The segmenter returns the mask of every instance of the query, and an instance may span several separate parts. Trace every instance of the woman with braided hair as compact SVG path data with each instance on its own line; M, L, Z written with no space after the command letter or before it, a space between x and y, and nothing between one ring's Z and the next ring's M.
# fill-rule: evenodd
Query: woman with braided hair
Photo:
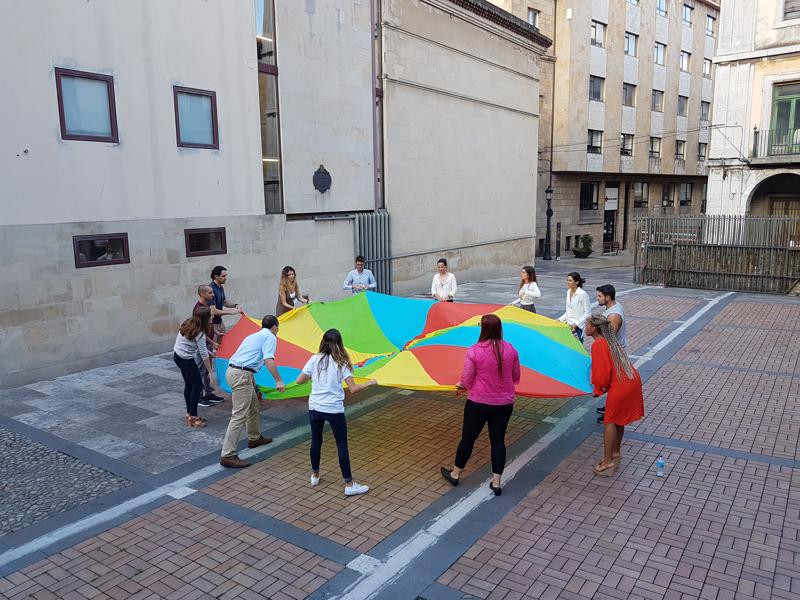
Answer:
M617 339L610 321L602 313L602 307L592 312L585 324L585 333L594 338L591 350L591 381L594 389L593 396L597 397L607 392L606 407L604 415L604 454L602 460L592 468L596 476L610 476L615 472L621 460L621 444L625 426L644 417L644 409L641 378L636 370L631 364L624 350Z

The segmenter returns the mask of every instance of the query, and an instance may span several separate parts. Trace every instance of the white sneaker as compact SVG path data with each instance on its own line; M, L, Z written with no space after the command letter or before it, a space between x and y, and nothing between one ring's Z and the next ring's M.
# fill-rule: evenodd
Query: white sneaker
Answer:
M350 496L359 495L368 492L369 486L364 485L353 482L351 486L345 486L345 495Z
M320 480L320 477L312 474L310 478L310 483L312 487L314 487L318 485Z

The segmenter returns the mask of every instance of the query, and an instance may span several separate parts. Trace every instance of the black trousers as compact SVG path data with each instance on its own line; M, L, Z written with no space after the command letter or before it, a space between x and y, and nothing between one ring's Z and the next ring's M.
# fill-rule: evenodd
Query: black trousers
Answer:
M502 405L490 405L467 400L465 404L461 439L456 453L455 466L460 469L464 468L472 453L475 441L483 429L487 423L491 447L491 460L493 473L502 474L504 469L506 459L505 434L513 409L513 403Z
M203 382L200 372L194 359L185 359L174 353L174 361L180 370L184 381L184 395L187 413L191 416L197 416L197 410L198 404L203 388Z

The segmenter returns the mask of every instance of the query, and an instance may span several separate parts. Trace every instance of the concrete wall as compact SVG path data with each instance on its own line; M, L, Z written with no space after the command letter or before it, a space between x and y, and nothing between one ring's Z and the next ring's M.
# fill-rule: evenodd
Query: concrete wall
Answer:
M490 272L499 276L533 260L537 175L537 150L539 93L537 49L528 42L490 23L481 21L450 2L438 0L401 1L390 0L384 4L384 71L386 202L392 217L392 255L424 254L422 273L411 267L418 259L395 261L394 282L396 293L427 290L441 249L529 236L527 243L508 242L492 248L491 252L466 250L453 270L465 280Z

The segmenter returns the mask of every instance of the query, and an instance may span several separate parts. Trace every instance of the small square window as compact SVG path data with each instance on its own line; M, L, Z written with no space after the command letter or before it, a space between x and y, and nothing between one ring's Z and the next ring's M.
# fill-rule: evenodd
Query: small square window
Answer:
M95 141L119 143L115 106L113 76L58 68L55 68L55 74L60 125L62 139L67 140Z
M173 87L174 97L177 145L181 147L219 149L216 96L216 92L175 86Z
M685 160L685 141L681 140L676 140L675 153L675 158L679 160Z
M654 46L654 63L660 65L665 65L666 51L666 45L658 42L656 42Z
M683 24L690 26L692 25L693 11L693 7L684 4L683 9Z
M622 100L623 106L631 107L635 107L636 90L636 86L632 84L627 83L623 83L623 96Z
M710 15L706 15L706 26L705 30L707 36L714 37L716 30L716 18Z
M634 134L626 134L621 134L621 139L620 154L623 156L633 156L633 150Z
M652 90L652 99L651 110L657 112L663 112L664 92L659 90Z
M590 76L589 81L589 100L596 101L603 102L604 78L594 76Z
M128 240L128 233L114 233L112 234L101 234L73 236L73 247L75 263L75 267L79 268L99 266L130 263Z
M588 130L587 152L589 153L598 154L602 153L602 140L603 132L598 130Z
M531 25L537 28L539 27L539 17L540 11L532 8L527 8L527 22Z
M606 25L597 21L592 21L590 38L591 44L599 47L603 47L604 43L605 31Z
M624 53L629 56L636 57L638 50L638 35L628 32L625 33L624 48Z
M214 228L184 229L186 256L191 257L227 254L226 235L225 227Z
M707 78L711 78L712 66L712 60L710 59L704 59L703 66L703 76Z
M685 72L689 72L690 66L690 61L691 53L685 51L681 51L680 60L680 70Z
M688 116L688 97L679 95L678 98L677 115L684 117Z
M663 16L667 16L667 0L656 0L656 10L658 15Z

